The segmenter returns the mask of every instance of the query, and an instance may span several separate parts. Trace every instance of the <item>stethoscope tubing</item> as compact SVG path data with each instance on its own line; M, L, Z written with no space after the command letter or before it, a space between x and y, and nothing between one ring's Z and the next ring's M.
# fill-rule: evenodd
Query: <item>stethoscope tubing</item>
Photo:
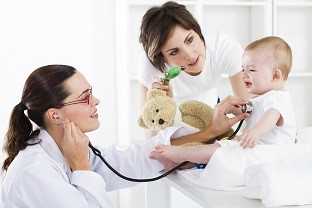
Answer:
M93 153L100 158L105 165L114 173L121 178L128 181L135 182L150 182L158 180L165 177L190 162L187 161L183 162L175 167L164 173L163 174L156 177L150 178L141 179L135 178L131 178L124 175L120 173L115 169L106 161L102 155L100 150L96 148L89 142L89 146ZM231 136L228 139L230 140L234 138L240 129L244 120L245 119L241 120L238 126ZM220 101L220 99L218 96L218 100L217 103L221 102Z
M180 164L173 168L161 175L153 178L139 179L135 178L131 178L124 175L120 173L115 169L105 160L100 151L96 148L90 143L89 142L89 146L93 153L100 158L105 165L114 173L121 178L128 181L135 182L150 182L155 181L167 176L168 175L181 167L187 164L188 163L187 161Z

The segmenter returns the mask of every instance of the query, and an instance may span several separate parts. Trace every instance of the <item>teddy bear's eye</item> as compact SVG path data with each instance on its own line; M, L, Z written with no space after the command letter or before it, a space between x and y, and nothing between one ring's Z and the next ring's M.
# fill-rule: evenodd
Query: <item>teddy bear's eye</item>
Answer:
M156 109L156 113L160 112L159 111L159 109Z
M153 123L156 121L152 120L152 124Z

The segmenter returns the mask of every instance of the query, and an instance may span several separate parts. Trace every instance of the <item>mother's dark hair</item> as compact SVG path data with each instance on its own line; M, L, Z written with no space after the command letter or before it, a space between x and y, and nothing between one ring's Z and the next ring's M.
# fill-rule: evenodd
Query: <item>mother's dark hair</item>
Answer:
M9 128L6 134L6 138L4 146L4 150L8 155L3 164L2 169L6 170L19 152L24 149L29 145L33 145L39 143L39 140L33 142L33 138L39 134L40 130L34 130L30 119L38 126L44 128L46 127L44 121L44 113L50 108L59 106L65 98L69 95L64 86L64 81L65 81L76 73L76 69L70 66L64 65L47 65L37 69L30 74L25 83L21 100L14 108L11 114L9 125ZM27 111L27 116L25 115L25 111Z
M165 61L163 56L161 53L161 48L165 43L169 36L171 31L178 25L187 30L194 30L205 44L205 41L198 23L191 13L187 10L185 6L172 1L169 1L160 6L156 6L151 8L144 14L141 25L140 37L140 41L151 64L163 73L165 69Z

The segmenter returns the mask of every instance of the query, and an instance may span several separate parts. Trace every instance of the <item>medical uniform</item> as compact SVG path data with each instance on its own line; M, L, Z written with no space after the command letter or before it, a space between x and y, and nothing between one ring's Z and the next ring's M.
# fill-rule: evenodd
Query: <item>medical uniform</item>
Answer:
M87 171L71 171L57 145L47 131L42 129L37 139L42 140L38 145L29 146L19 153L9 167L4 177L1 188L1 194L0 207L11 208L97 208L111 208L112 204L108 198L106 191L114 190L136 184L120 178L112 173L90 150L90 159L93 170ZM163 168L162 164L155 160L149 159L149 155L156 144L170 144L170 138L182 129L171 127L161 132L156 136L139 145L132 145L125 149L119 149L115 146L101 150L106 160L115 168L123 174L129 177L140 178L146 178L158 176Z
M170 82L175 100L179 103L188 100L198 100L206 103L210 103L209 101L213 99L213 105L217 101L215 97L211 98L210 90L219 86L225 87L223 82L221 74L225 74L232 76L241 71L241 62L243 50L240 44L225 35L219 35L213 40L206 38L206 59L204 69L199 75L193 76L183 72L178 76L172 80ZM140 81L145 87L150 88L153 82L158 81L164 75L153 66L146 57L140 76Z

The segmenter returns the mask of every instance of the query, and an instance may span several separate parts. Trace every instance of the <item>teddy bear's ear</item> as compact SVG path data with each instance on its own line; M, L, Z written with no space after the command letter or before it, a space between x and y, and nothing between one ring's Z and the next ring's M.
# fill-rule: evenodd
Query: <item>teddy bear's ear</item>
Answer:
M142 116L138 119L138 123L140 127L147 128L142 118Z
M156 89L152 89L148 91L147 94L147 100L157 96L166 96L166 92L164 90Z

